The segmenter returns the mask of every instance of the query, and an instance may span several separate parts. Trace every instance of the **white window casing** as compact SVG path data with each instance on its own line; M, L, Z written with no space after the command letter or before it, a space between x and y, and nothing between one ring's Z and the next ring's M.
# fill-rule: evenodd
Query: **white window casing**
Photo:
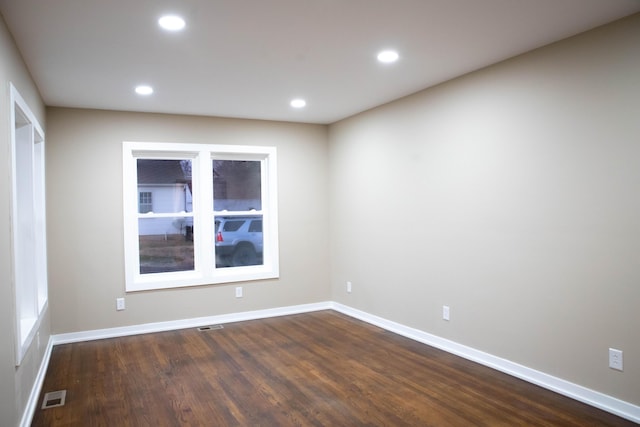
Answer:
M20 365L37 332L48 304L46 232L45 173L45 151L44 132L28 106L15 88L11 83L10 88L11 112L11 224L12 264L12 282L15 300L15 354L16 366Z
M277 198L277 163L275 147L143 142L125 142L123 144L123 197L125 276L125 291L129 292L277 278L279 274ZM180 211L139 213L138 160L157 160L190 161L191 187L184 183L184 190L190 199L190 208ZM190 224L193 235L193 267L182 271L141 272L140 223L148 220ZM229 212L218 210L214 204L213 160L224 160L260 162L260 184L261 206L259 210ZM215 219L221 215L237 216L246 215L261 216L263 223L262 231L263 247L261 264L221 267L216 265L216 240ZM154 207L158 200L154 193Z

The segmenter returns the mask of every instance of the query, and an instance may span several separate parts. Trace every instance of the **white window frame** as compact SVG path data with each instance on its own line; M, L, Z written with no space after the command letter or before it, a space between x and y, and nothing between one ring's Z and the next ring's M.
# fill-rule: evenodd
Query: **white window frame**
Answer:
M10 83L11 123L11 215L12 281L15 300L15 365L19 366L36 335L48 305L45 182L45 148L44 133L35 116L14 86Z
M277 160L275 147L155 142L141 142L123 141L123 197L125 276L125 291L129 292L267 279L279 278L278 220L277 205ZM178 214L193 217L194 241L194 270L188 271L140 274L138 219L160 214L140 214L138 207L137 159L192 160L192 190L193 212ZM235 212L231 214L261 214L263 218L263 265L216 268L215 249L214 216L224 214L213 210L213 160L244 160L261 161L261 179L262 211Z

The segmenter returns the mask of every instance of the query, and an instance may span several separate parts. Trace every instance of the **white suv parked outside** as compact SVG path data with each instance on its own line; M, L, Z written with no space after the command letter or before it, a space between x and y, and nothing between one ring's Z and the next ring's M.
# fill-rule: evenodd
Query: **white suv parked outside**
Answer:
M231 216L227 217L218 215L215 219L215 237L216 259L216 267L225 267L258 265L262 265L263 245L262 216L253 216L241 217Z

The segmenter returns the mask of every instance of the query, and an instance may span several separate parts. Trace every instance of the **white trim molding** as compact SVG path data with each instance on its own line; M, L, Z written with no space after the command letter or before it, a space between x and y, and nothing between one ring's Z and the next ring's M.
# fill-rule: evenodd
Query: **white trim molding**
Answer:
M146 142L123 141L122 146L123 186L123 223L125 266L125 291L130 292L268 279L279 277L277 169L277 147L259 146ZM140 236L186 235L185 221L191 221L193 266L184 265L180 271L142 272L141 267L141 250ZM261 220L261 240L252 242L253 256L261 254L259 262L255 259L247 265L235 264L229 266L217 263L223 249L218 244L224 230L214 230L214 223L224 217L248 217ZM158 195L164 193L156 185L139 181L138 170L141 161L165 160L179 163L181 170L179 184L168 188L176 202L163 207L156 206L160 211L139 212L139 191L154 188ZM225 196L215 194L214 183L214 162L247 161L260 168L253 171L260 177L250 185L254 200L238 205L237 209L227 205ZM182 162L190 165L183 170ZM189 207L187 202L188 193L191 200Z
M20 427L28 427L31 425L35 411L38 406L38 399L44 383L50 360L53 347L53 339L50 337L33 385L26 406L19 424Z
M245 312L233 313L213 316L137 325L80 332L61 334L53 336L55 345L134 335L198 327L217 324L222 324L282 316L331 309L331 302L318 303L277 308Z
M12 255L11 283L15 300L15 366L20 366L38 331L47 308L48 296L47 272L45 179L45 134L35 116L14 85L10 82L10 153L11 166L10 187L11 226L10 240Z
M336 311L400 335L494 369L600 409L640 424L640 406L635 405L610 396L510 361L440 337L364 312L342 304L333 302L330 306Z
M637 423L640 423L640 406L635 405L590 389L464 345L356 309L339 303L329 301L316 303L212 316L164 322L152 323L122 327L53 335L50 340L26 409L23 416L20 426L28 426L33 416L54 345L133 335L252 320L325 310L333 310L427 345L431 346L510 375Z

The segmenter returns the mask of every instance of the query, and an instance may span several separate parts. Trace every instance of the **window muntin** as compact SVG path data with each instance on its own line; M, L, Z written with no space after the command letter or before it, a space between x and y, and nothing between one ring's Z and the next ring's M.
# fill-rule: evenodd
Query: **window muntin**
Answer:
M275 148L239 146L187 144L123 142L126 290L131 291L262 279L278 277L276 155ZM151 192L152 210L142 209L144 199L140 194ZM225 228L234 226L234 220L238 228L232 233ZM160 190L165 192L163 202L158 194ZM266 224L263 230L256 220Z

